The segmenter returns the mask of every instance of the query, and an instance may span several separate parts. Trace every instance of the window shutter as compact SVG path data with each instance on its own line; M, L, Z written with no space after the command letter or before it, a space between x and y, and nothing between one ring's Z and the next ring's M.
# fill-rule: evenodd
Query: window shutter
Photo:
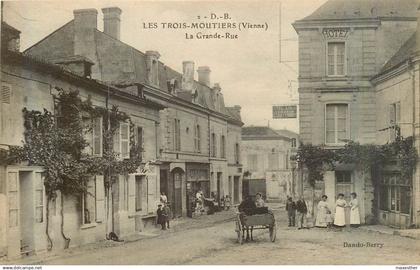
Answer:
M120 127L121 141L121 157L124 158L129 158L129 137L130 139L129 125L126 123L121 123Z
M396 104L396 123L399 123L401 120L401 112L400 114L401 108L401 103L399 102L397 103Z
M86 154L91 155L93 154L93 139L92 141L93 136L92 123L92 119L90 118L83 118L83 121L84 127L86 130L85 135L84 133L84 138L86 141L88 145L84 148L83 152Z
M102 118L100 117L93 119L92 130L92 141L93 155L100 156L102 155Z
M156 181L154 177L146 176L145 180L147 181L147 189L148 203L147 207L148 211L148 213L152 213L155 211L155 207L156 207L154 203L155 202L156 188Z
M105 198L104 183L103 176L99 175L95 177L96 192L95 196L96 206L96 222L101 222L104 220L105 216Z
M11 94L12 88L10 84L8 84L2 83L1 88L1 97L2 103L9 104L10 104L11 100Z
M118 127L115 132L113 136L113 149L115 153L119 154L121 153L120 144L120 127Z

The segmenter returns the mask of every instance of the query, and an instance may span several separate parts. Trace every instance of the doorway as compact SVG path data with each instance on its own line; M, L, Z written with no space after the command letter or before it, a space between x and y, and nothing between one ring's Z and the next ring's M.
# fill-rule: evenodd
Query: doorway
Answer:
M20 201L19 205L20 211L19 220L20 218L20 249L22 254L30 255L34 250L34 223L35 219L34 214L34 185L32 176L34 172L28 171L20 171L19 173Z
M223 173L219 172L217 174L217 190L216 199L219 205L220 205L221 199L221 188L222 174Z
M240 199L239 196L240 192L239 187L239 176L234 176L234 188L233 192L234 192L233 196L234 202L235 204L239 203Z
M174 217L178 217L182 216L182 185L183 171L180 169L175 169L172 174L173 186L173 204L172 202L173 207L173 211Z

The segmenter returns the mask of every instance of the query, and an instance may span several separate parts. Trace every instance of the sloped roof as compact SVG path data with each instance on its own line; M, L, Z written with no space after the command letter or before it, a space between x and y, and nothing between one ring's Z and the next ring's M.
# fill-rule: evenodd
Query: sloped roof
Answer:
M379 73L380 74L392 68L397 66L402 63L408 60L415 52L417 48L416 47L416 33L414 33L401 47L390 59L383 67Z
M416 18L416 13L419 2L418 0L329 0L311 14L299 21L327 20L331 20L340 19L338 20L355 19L396 18L407 17Z
M287 137L279 134L274 130L268 127L262 126L250 126L246 127L242 127L242 138L245 139L249 138L256 139L276 139L291 140Z
M276 133L283 136L290 138L295 138L299 137L299 134L289 130L285 129L280 129L282 130L275 130Z
M129 45L96 29L95 33L96 51L96 55L98 59L100 72L103 80L110 83L117 82L130 82L147 83L147 77L146 54ZM72 20L26 50L25 53L32 55L41 56L47 60L51 60L59 58L68 58L74 54L74 21ZM194 88L198 92L197 104L203 107L226 115L236 120L241 121L240 117L235 117L228 113L223 102L223 95L217 96L217 92L211 88L194 80ZM182 79L182 73L178 72L160 61L158 61L159 77L159 91L169 92L168 85L168 81L172 80L176 80L180 87ZM184 91L180 91L179 98L192 102L192 98L188 92ZM50 52L50 46L54 46L54 50Z

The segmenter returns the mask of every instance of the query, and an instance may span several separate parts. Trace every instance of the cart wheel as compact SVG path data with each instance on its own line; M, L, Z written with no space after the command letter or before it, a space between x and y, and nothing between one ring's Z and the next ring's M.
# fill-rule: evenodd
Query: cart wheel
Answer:
M275 242L276 236L276 225L274 224L273 226L269 228L270 241L271 240L273 242Z
M239 222L236 221L236 227L235 231L237 232L237 239L238 243L242 245L243 244L242 231L241 224L240 226Z

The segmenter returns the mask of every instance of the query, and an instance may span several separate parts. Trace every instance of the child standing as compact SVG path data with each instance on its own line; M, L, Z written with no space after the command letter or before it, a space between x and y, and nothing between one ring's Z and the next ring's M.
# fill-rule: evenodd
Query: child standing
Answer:
M166 230L166 220L164 210L161 203L158 204L157 215L157 221L156 223L161 225L161 229L164 230Z

